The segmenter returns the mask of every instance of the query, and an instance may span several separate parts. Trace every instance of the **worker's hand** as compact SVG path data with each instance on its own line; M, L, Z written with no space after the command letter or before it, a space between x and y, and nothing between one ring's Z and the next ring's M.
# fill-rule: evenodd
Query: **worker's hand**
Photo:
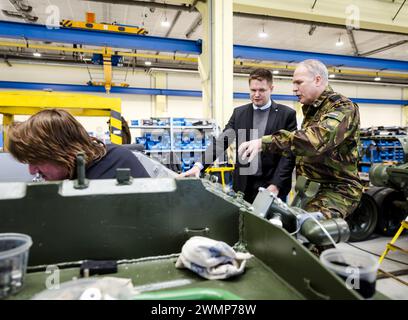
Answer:
M272 184L268 186L267 189L270 192L277 196L278 196L279 192L279 188L275 185Z
M262 139L258 139L249 141L243 143L239 146L238 153L242 160L245 161L251 162L255 157L261 150L262 146Z
M179 173L179 177L194 177L199 178L201 169L197 166L194 166L189 170L180 174Z

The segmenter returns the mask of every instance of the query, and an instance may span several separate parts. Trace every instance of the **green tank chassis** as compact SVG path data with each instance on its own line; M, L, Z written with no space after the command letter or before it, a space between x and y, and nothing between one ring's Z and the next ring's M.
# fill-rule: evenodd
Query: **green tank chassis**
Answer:
M52 183L30 183L0 184L1 231L11 231L29 234L35 241L30 253L29 269L24 290L12 298L21 299L30 298L43 289L47 280L46 265L57 265L61 270L61 281L77 277L82 260L118 260L119 270L114 276L131 278L134 285L153 288L180 279L188 279L189 284L178 290L163 290L136 295L133 299L239 299L330 299L334 298L349 299L360 298L356 293L345 288L344 283L324 268L316 258L301 243L324 245L328 238L313 220L304 218L305 213L302 209L288 206L268 192L261 189L254 204L246 203L239 194L224 192L219 184L205 180L149 179L138 179L135 184L127 170L118 169L116 180L86 180L84 173L83 158L78 154L78 180ZM217 239L251 252L255 256L249 263L245 274L232 281L205 281L189 271L176 269L173 264L185 240L194 235L202 235ZM296 187L298 193L293 204L300 206L318 191L318 185L299 178ZM346 241L349 233L344 221L336 222L332 219L323 222L329 234L337 241ZM284 228L274 226L266 220L269 214L281 217ZM298 268L299 263L304 267L299 275ZM296 240L287 231L296 234ZM160 176L175 177L166 173Z
M164 178L150 179L135 179L129 183L121 175L121 180L89 180L88 188L78 189L78 181L27 183L0 183L0 232L16 232L31 235L34 244L30 250L29 265L22 291L9 299L28 299L45 289L46 278L50 275L45 272L47 265L58 265L62 282L79 276L79 266L83 260L118 260L118 272L109 276L131 278L134 286L143 286L180 279L188 279L190 283L178 287L146 292L133 298L175 299L180 298L205 299L230 299L237 297L244 299L361 299L357 293L347 288L342 280L324 267L312 253L286 230L272 224L255 212L252 205L244 201L240 195L224 193L219 184L205 180ZM193 235L203 235L245 249L255 256L249 261L244 274L226 281L203 279L187 269L176 269L174 265L177 256L186 240Z

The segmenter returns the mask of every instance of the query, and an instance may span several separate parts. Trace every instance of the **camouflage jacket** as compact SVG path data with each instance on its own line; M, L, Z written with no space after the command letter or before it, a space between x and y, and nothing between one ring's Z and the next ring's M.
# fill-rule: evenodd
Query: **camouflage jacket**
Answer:
M301 129L293 132L281 130L274 134L262 137L262 151L267 152L279 152L285 154L291 152L296 155L296 165L297 175L302 175L321 184L344 184L361 190L362 186L359 179L357 166L358 162L359 131L360 119L358 106L349 99L342 95L334 92L331 87L327 86L324 92L310 105L303 105L304 118Z

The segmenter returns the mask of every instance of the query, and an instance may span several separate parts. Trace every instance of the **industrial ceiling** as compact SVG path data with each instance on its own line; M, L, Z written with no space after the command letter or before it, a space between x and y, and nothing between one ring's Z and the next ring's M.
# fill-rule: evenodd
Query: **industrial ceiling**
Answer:
M315 52L408 61L408 3L404 0L387 0L343 1L313 0L261 1L234 0L234 44L250 46ZM196 40L202 37L201 15L195 8L196 1L142 1L130 0L110 1L96 0L92 1L74 0L0 0L0 20L41 24L49 22L51 11L57 8L60 20L67 19L77 21L84 21L86 12L95 12L96 21L110 24L114 23L145 28L151 36ZM32 49L0 46L0 56L10 63L15 59L28 59L37 61L85 63L82 58L90 57L86 54L79 56L70 52L54 51L42 49L42 58L34 58ZM196 69L196 63L188 61L167 61L153 58L153 67ZM355 12L358 8L361 19L359 27L347 28L344 18L350 8ZM250 60L247 67L236 65L235 72L246 72L258 64L268 65L275 62ZM146 58L129 58L125 59L124 66L145 67ZM355 74L342 77L351 80L372 80L372 74L383 70L372 70L367 75ZM408 76L402 71L401 76L389 77L388 82L408 84ZM138 49L137 53L159 54L159 52L150 52ZM290 75L292 69L288 68L281 73ZM195 57L187 54L176 54L181 57ZM37 43L30 40L31 45ZM0 39L5 42L10 39Z

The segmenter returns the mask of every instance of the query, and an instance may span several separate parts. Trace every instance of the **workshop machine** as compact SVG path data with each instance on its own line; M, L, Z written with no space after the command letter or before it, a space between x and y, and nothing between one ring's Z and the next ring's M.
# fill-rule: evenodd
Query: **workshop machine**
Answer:
M21 182L0 183L0 233L13 232L29 235L34 241L29 253L28 268L21 291L8 298L13 299L28 299L45 290L51 265L58 268L61 283L86 275L81 272L84 261L113 262L118 268L108 276L131 279L135 287L142 288L139 295L132 298L177 299L228 299L232 297L246 299L361 299L358 293L347 288L344 281L322 265L317 257L308 250L307 244L323 245L348 240L348 228L344 221L334 219L324 221L296 207L289 207L267 191L261 190L253 204L245 202L239 193L225 192L220 184L206 179L146 178L132 179L127 170L118 169L117 179L99 180L86 180L80 165L77 180L70 181L25 183ZM189 270L174 268L177 257L185 241L196 234L225 242L239 251L247 251L254 256L247 263L244 274L228 280L205 280ZM316 186L310 184L303 189L303 196L312 196ZM307 181L299 181L298 187L306 186ZM300 196L296 200L302 202L305 198Z

